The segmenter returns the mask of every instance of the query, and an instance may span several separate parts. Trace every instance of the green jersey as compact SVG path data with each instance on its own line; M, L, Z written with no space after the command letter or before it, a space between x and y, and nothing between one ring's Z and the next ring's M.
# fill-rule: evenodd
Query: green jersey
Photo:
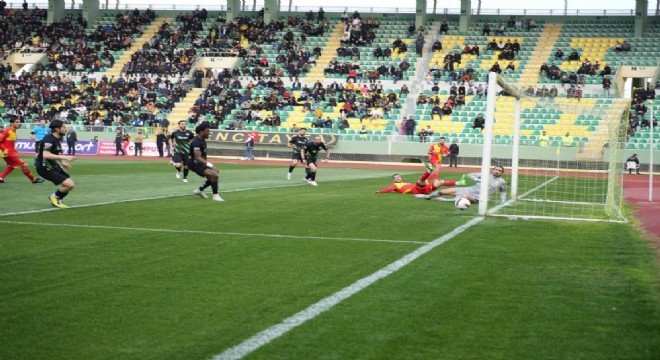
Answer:
M175 130L171 135L172 140L174 149L173 148L174 153L184 154L188 154L190 151L190 141L194 138L194 134L189 130Z

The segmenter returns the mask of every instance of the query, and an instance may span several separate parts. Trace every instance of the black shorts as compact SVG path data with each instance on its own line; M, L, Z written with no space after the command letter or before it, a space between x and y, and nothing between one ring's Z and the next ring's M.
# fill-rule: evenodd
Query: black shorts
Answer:
M43 178L55 184L55 185L59 185L70 177L68 173L67 173L61 168L55 168L49 169L45 167L41 166L37 168L37 173Z
M200 163L194 162L193 163L192 161L188 163L188 168L195 173L201 177L206 177L205 173L204 175L206 169L208 169L208 167Z
M317 163L317 159L313 159L308 158L304 159L307 161L307 165L314 164L316 166L317 166L316 161Z
M297 152L299 153L293 152L295 153L292 153L291 159L293 160L297 160L301 162L302 162L302 160L301 153Z
M181 153L174 153L174 155L172 157L172 161L175 163L181 163L185 165L188 165L189 159L189 154Z

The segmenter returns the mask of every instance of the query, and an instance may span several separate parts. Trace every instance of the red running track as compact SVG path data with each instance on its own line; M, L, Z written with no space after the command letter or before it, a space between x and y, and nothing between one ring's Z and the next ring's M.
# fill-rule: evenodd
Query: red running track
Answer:
M636 208L635 213L637 219L648 234L658 239L660 239L660 204L660 176L654 174L653 183L653 202L649 201L649 174L643 174L641 175L624 175L624 199Z

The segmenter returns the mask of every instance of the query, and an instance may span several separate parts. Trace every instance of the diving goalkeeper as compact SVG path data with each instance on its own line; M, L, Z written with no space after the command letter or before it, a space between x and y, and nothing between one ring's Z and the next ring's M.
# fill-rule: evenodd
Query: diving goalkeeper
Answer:
M429 194L419 194L415 195L417 198L430 200L435 198L438 201L454 201L459 198L466 198L472 203L478 203L481 195L481 173L471 173L467 176L478 183L469 187L455 188L457 187L437 190ZM503 166L496 166L491 169L489 181L488 196L493 195L496 191L500 191L501 204L506 204L506 181L501 178L504 171ZM454 198L444 198L440 196L451 196Z

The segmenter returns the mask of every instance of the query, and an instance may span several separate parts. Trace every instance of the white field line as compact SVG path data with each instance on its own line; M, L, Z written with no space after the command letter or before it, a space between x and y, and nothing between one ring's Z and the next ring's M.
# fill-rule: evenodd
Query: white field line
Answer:
M0 223L7 224L33 226L83 228L96 229L106 229L110 230L155 232L166 233L194 234L211 235L222 235L251 237L274 238L313 240L359 241L366 242L401 243L424 244L428 243L421 241L397 240L368 239L364 238L333 237L307 236L279 234L246 233L232 232L223 232L177 229L142 228L138 227L125 227L98 225L76 224L52 223L18 221L0 220Z
M215 360L240 359L290 331L300 325L314 318L381 279L385 278L447 241L458 235L467 229L483 220L483 217L477 217L458 227L447 234L419 248L368 276L358 280L352 284L325 298L303 310L260 332L239 344L226 350L211 359Z
M163 199L187 196L194 196L192 192L185 194L181 194L167 195L151 197L104 202L71 206L71 209L83 208L96 206L111 205L125 203L144 201ZM227 193L249 191L267 189L282 188L298 186L302 186L306 184L290 184L286 185L268 186L229 190L224 191L221 193ZM52 207L50 208L24 211L20 212L8 213L0 214L0 217L5 216L32 214L60 210L60 209Z

